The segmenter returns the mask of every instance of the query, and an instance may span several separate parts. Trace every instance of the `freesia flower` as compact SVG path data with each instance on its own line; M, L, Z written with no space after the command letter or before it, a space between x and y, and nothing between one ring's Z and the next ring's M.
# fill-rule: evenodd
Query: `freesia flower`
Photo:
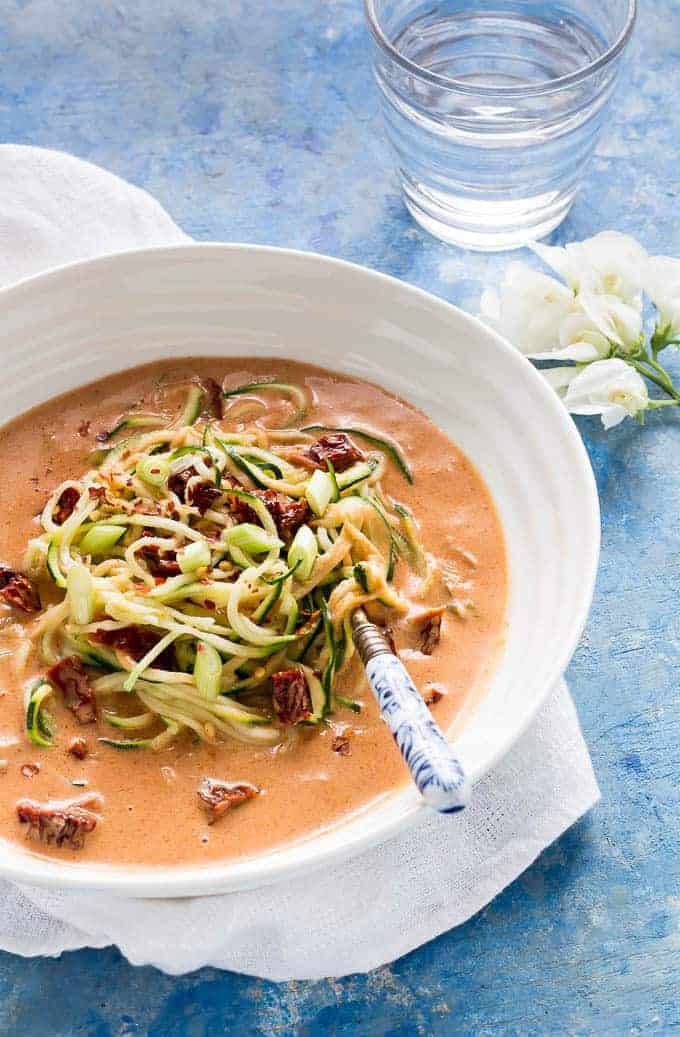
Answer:
M637 417L648 409L680 406L680 391L658 357L669 344L680 346L680 260L662 256L649 257L643 247L631 237L609 230L581 242L571 243L562 248L536 244L531 247L544 262L564 278L565 284L516 262L509 267L499 292L487 290L482 297L481 314L531 360L567 362L569 366L556 366L540 372L573 414L600 415L605 428L611 428L628 416ZM643 327L643 290L659 310L656 327L648 342ZM655 385L655 398L649 399L647 383Z
M573 312L568 314L561 320L558 332L558 348L529 354L532 360L569 360L581 363L604 358L611 352L611 343L588 316L582 312Z
M584 288L595 294L613 296L635 307L640 307L644 273L647 256L645 249L633 237L614 231L605 231L580 242L571 243L562 248L535 243L532 248L546 264L559 273L574 292L578 293Z
M645 272L644 286L647 293L659 312L658 328L665 333L667 339L676 338L680 333L680 260L664 256L652 256L647 262Z
M613 427L629 416L636 416L647 408L649 401L646 383L637 371L620 358L611 358L591 363L580 369L575 368L565 369L572 375L564 385L565 376L562 376L562 385L557 385L558 391L563 388L562 396L566 407L572 414L589 415L599 414L606 430ZM549 372L555 381L559 380L555 372Z
M597 293L588 288L583 287L578 294L577 298L584 311L601 334L619 346L625 353L634 353L639 346L642 329L642 303L640 298L637 304L628 303L616 296Z
M483 318L525 354L533 355L542 351L551 352L560 346L560 327L564 318L574 310L574 297L572 292L553 278L534 270L522 263L514 262L508 268L499 292L489 288L484 292L480 301L480 310Z

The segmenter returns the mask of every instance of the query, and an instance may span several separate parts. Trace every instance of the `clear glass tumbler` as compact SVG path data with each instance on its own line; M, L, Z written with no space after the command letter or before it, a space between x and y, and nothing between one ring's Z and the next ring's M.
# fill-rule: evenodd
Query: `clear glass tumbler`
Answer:
M596 143L616 80L619 63L634 24L637 0L364 0L372 38L375 74L381 93L388 137L395 153L405 202L416 221L439 239L469 248L490 251L514 248L546 235L565 218Z

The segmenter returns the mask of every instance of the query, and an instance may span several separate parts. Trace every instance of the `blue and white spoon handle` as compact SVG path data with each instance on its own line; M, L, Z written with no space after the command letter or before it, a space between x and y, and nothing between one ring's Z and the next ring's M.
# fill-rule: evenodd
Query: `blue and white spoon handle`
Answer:
M452 813L463 809L469 800L471 791L469 782L460 763L402 663L393 652L382 629L369 621L363 609L357 609L352 618L353 639L358 653L364 664L368 680L378 702L382 716L389 728L423 798L430 807L442 813Z

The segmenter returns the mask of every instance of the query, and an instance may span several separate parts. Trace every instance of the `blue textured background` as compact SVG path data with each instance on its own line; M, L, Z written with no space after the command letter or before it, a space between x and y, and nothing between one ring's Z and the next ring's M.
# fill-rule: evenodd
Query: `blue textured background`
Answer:
M278 986L208 969L179 979L129 966L116 951L70 953L57 960L28 960L0 955L0 1032L15 1037L198 1037L262 1035L406 1037L412 1035L631 1035L680 1033L680 738L678 562L680 424L668 413L641 430L630 422L605 437L594 420L581 425L595 468L602 500L604 531L602 564L592 616L568 674L603 791L602 805L545 853L528 872L471 922L390 966L352 979ZM495 278L507 259L468 254L442 246L413 227L402 208L382 139L358 0L201 0L200 4L162 0L90 4L72 0L0 0L0 134L2 139L58 147L99 163L152 191L188 232L199 238L275 243L322 251L374 266L474 309L482 283ZM582 237L609 226L637 234L651 250L680 254L678 135L680 131L680 4L671 0L643 0L635 41L628 57L621 91L583 191L556 240Z

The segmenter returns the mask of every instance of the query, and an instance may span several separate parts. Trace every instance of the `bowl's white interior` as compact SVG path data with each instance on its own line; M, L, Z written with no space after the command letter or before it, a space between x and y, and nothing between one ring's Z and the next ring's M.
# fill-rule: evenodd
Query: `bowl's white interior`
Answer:
M486 693L457 739L458 750L474 779L485 773L516 741L565 667L576 644L590 604L599 548L599 516L593 476L579 436L555 395L524 359L476 320L445 303L396 281L351 265L313 255L257 247L207 245L128 253L63 268L0 292L4 375L0 388L0 412L6 421L47 398L117 370L171 355L285 355L368 378L411 400L457 441L483 474L499 509L507 541L510 570L510 592L507 645ZM0 844L0 874L35 882L74 887L107 889L135 895L186 895L255 885L300 872L388 837L422 811L416 791L408 787L342 825L286 849L241 862L199 868L156 871L46 862L6 843Z

